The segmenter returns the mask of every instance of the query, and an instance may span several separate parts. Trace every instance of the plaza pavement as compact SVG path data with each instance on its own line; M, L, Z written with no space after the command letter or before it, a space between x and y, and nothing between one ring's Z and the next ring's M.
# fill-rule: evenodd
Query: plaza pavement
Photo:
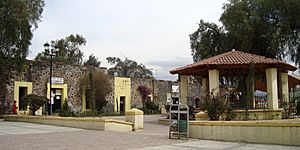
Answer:
M131 132L116 132L88 130L54 126L37 124L18 122L10 122L0 121L0 150L39 150L41 149L50 150L54 149L59 150L76 150L119 149L121 150L126 149L157 150L194 150L198 149L203 150L227 150L231 149L236 150L240 149L251 150L282 150L280 149L289 150L299 150L300 147L287 146L273 145L253 144L229 142L225 142L193 139L185 140L168 139L168 126L158 124L157 119L161 116L157 115L152 115L150 116L145 116L145 125L143 131ZM123 119L119 117L118 119Z

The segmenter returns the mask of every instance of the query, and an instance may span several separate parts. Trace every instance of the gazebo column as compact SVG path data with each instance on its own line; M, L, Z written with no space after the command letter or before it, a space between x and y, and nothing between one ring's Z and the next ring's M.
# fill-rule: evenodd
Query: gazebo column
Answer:
M180 75L180 103L183 104L187 104L188 90L188 76L186 75Z
M288 74L286 73L282 73L280 74L281 78L281 82L282 86L281 85L282 89L282 95L283 101L287 101L285 102L289 101L289 94L288 79Z
M209 74L209 92L212 93L212 91L215 96L219 91L219 71L215 69L211 70L208 70Z
M206 78L202 78L202 90L205 92L209 91L208 90L208 79ZM202 92L202 91L201 90L201 92Z
M277 79L277 68L268 68L267 70L266 68L266 73L267 89L268 104L268 108L271 109L278 109L278 96Z

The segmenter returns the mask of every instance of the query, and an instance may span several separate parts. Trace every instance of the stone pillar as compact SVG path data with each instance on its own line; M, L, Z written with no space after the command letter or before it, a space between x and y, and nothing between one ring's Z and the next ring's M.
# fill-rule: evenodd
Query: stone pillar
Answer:
M188 88L188 76L186 75L180 75L180 103L183 104L187 104Z
M125 117L125 121L128 122L134 123L133 124L133 130L136 131L134 130L139 130L144 128L144 123L143 118L144 116L144 112L138 109L134 108L132 110L131 108L128 112L127 110L125 114L126 115Z
M214 95L219 92L219 71L215 69L211 70L209 70L209 90L210 94L212 91Z
M268 108L271 109L278 109L278 98L277 75L277 69L275 68L269 68L267 69L266 70L267 89L268 103Z
M282 91L282 97L284 101L289 101L289 95L288 80L288 74L286 73L282 73L280 74L281 78L281 82L282 86L281 85Z
M205 93L206 92L208 91L208 79L206 78L202 78L202 89Z

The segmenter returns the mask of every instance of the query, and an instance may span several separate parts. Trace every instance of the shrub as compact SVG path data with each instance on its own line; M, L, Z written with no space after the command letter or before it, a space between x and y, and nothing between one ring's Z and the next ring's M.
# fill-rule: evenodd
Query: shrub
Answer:
M220 115L226 111L228 107L228 103L225 96L218 93L216 95L212 94L213 92L211 93L207 93L202 96L202 100L199 101L200 105L200 109L203 111L207 111L208 115L211 121L212 120L219 120Z
M295 103L286 101L281 101L279 102L280 108L283 108L282 118L284 119L288 119L291 118L292 115L297 114L297 110L298 112L297 107L300 107L299 106L299 101L296 107L296 104Z
M5 100L0 100L0 116L3 115L7 114L11 109L9 109L10 107L10 103L9 102L5 102Z
M150 101L152 100L147 100L145 101L146 111L147 115L148 113L151 114L159 112L159 106L157 105L153 102Z
M79 117L96 117L111 116L124 116L124 114L116 113L115 112L107 113L95 112L89 111L86 111L82 112L74 114L74 116Z
M29 106L29 110L30 109L33 116L35 116L35 112L41 107L47 103L47 98L45 97L32 94L30 94L26 96L22 99L24 103L22 104L25 106L19 106L21 107L25 107Z
M165 104L165 108L167 113L168 113L171 105L169 104Z
M138 90L142 98L142 104L144 113L145 111L145 103L149 94L151 93L151 91L148 87L141 85L139 85L137 90Z
M167 119L169 119L169 110L171 105L169 104L165 104L165 108L167 115Z
M71 117L75 115L70 111L70 110L67 100L65 100L62 107L61 111L59 112L59 116L64 117Z
M297 101L297 106L296 107L297 113L295 114L300 115L300 100Z

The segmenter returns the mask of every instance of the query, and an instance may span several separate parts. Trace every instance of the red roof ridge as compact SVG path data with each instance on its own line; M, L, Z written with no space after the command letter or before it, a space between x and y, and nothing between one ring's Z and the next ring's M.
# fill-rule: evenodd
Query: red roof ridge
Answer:
M172 70L169 72L173 74L175 73L179 73L179 71L191 68L205 66L212 66L210 67L221 65L244 65L252 63L257 64L261 64L280 65L280 68L284 68L287 70L296 70L296 67L295 67L280 60L259 55L245 52L232 49L233 50L205 59L201 60L197 62L181 67Z

